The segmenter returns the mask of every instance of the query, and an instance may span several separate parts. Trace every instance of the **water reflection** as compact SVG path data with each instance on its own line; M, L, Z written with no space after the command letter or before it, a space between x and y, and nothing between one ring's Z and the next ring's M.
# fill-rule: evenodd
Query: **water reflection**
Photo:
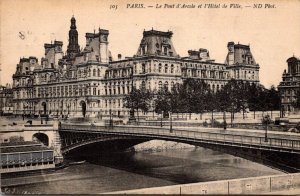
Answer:
M100 153L98 157L94 158L87 158L87 162L81 165L74 165L67 168L48 175L33 177L41 182L29 185L12 187L8 190L14 190L14 194L31 193L54 194L80 194L87 193L91 194L123 190L178 184L199 182L228 179L249 177L276 174L282 173L262 165L223 153L199 147L194 148L175 150L169 150L158 152L134 152L106 154Z

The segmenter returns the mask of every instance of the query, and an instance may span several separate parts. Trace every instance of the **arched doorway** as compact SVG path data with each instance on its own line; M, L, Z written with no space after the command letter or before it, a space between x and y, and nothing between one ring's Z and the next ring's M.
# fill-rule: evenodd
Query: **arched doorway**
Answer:
M86 103L83 101L81 101L80 103L82 110L82 114L84 118L86 114Z
M46 146L50 145L49 144L49 139L47 135L43 133L35 133L32 138L33 141L41 142L42 143Z
M47 113L47 106L46 102L43 102L42 105L43 110L43 114L46 115Z

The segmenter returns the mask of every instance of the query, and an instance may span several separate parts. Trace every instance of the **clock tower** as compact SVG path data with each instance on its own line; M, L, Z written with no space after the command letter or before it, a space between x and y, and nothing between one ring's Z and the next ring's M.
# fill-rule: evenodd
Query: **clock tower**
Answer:
M78 33L76 25L76 20L73 15L73 17L71 19L71 24L69 32L69 43L67 49L67 56L70 58L74 58L76 54L80 52L80 48L78 42Z

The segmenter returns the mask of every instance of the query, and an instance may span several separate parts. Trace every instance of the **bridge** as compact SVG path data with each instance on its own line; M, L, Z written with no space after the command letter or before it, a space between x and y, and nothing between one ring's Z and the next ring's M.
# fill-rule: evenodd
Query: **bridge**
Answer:
M91 145L96 146L99 144L112 141L117 150L122 150L143 142L156 139L157 140L162 140L178 142L199 146L216 150L244 158L280 169L289 172L300 172L300 137L290 138L282 138L282 135L270 135L267 139L262 135L257 136L252 134L248 135L221 130L214 131L210 129L202 127L195 130L174 128L171 132L169 128L140 126L101 126L89 125L67 124L61 124L59 128L59 132L61 143L61 150L62 154L67 155L72 152Z

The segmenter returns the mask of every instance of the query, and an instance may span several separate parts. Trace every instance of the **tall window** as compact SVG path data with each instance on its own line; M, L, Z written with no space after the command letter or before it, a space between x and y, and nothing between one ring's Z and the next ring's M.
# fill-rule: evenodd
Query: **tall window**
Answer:
M162 69L162 65L160 63L159 65L159 73L161 73Z
M171 68L171 73L174 73L174 65L172 63Z
M93 76L96 76L96 69L93 69Z
M167 91L168 89L168 87L169 85L167 80L164 85L164 87Z
M98 69L98 73L97 74L99 78L100 76L100 69Z
M165 73L169 72L168 71L168 66L169 65L165 64Z
M145 81L142 81L141 87L142 89L146 89L146 85Z
M167 55L167 47L164 47L164 55Z
M159 81L158 86L158 90L161 91L162 89L162 83L163 82Z
M142 64L142 73L145 73L146 71L145 64Z

